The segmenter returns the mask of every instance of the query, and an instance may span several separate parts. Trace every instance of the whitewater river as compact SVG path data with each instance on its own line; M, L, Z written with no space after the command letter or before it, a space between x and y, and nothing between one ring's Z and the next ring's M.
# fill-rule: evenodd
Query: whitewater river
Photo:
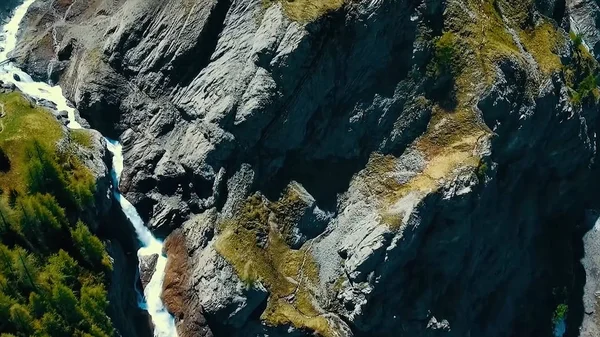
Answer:
M141 308L146 309L154 322L154 337L176 337L177 334L173 317L168 312L162 303L161 296L167 258L162 254L163 248L163 242L154 237L152 233L145 227L143 221L133 205L118 192L119 181L123 167L122 146L117 141L106 138L108 144L107 148L113 155L113 167L111 172L114 186L114 197L120 204L124 213L130 221L134 228L142 248L138 252L138 257L157 255L159 256L156 266L156 270L144 291L144 301L139 304ZM0 67L0 80L15 84L21 91L38 100L43 99L55 103L58 111L67 111L69 119L68 127L72 129L80 129L81 125L75 120L75 111L64 97L60 86L53 86L43 82L36 82L27 74L13 64L9 63ZM10 21L2 28L0 32L4 37L4 41L0 41L0 62L7 60L9 54L16 46L18 28L28 9L35 0L25 0L23 4L16 8ZM15 78L19 78L18 82Z

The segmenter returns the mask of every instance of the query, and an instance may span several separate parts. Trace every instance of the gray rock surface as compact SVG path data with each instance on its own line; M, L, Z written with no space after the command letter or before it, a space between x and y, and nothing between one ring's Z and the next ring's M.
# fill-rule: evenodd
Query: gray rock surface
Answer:
M598 217L598 213L590 213L588 220L591 225L591 229L584 235L583 240L584 255L582 259L582 264L585 270L585 285L583 289L583 321L580 330L579 337L590 337L600 335L600 323L598 309L598 304L600 293L600 234L597 221Z
M158 254L152 254L154 255L141 256L139 259L139 267L140 279L142 284L142 288L145 289L148 284L151 280L154 273L156 269L156 264L158 260Z

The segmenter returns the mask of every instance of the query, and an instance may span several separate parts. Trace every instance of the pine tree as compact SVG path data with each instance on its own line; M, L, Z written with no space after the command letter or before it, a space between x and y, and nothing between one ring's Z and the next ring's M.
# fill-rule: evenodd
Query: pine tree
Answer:
M74 289L77 283L78 279L82 272L76 260L71 257L68 253L61 249L58 254L51 256L48 260L41 275L42 281L51 287L55 283L63 284Z
M32 254L28 254L25 250L21 248L17 248L15 251L14 261L15 271L18 283L25 291L37 291L37 285L36 276L38 275L38 271L37 262L35 258Z
M13 275L15 275L15 271L13 267L14 260L13 256L13 252L6 246L2 244L0 244L0 273L9 277Z
M78 307L78 301L71 289L64 285L59 284L55 284L54 288L53 288L51 297L52 305L55 311L68 323L72 326L75 326L79 324L82 318L80 310Z
M88 227L83 222L79 221L77 224L75 229L70 232L74 243L84 260L92 266L99 267L103 265L107 255L104 244L95 236L91 233Z
M8 324L10 319L10 310L13 305L17 302L11 297L3 292L0 291L0 330L4 330Z
M108 302L106 292L100 285L85 285L81 288L80 305L83 313L89 321L91 325L95 324L98 329L112 335L113 331L111 321L105 313L108 308Z
M36 317L41 317L48 309L48 304L44 297L43 297L39 294L35 292L31 292L29 296L29 308L32 314Z
M40 329L48 334L52 336L72 336L73 329L69 327L69 324L59 315L55 312L46 312L42 317L40 323Z
M10 309L10 321L17 331L22 334L26 336L32 336L35 330L34 320L30 314L26 307L20 304L14 304Z

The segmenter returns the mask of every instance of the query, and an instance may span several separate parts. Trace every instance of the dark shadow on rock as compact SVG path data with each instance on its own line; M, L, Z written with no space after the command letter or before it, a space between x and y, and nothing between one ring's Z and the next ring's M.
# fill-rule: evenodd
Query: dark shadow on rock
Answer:
M113 202L113 206L108 216L99 227L98 236L109 242L107 246L109 253L114 260L108 295L110 303L108 314L112 321L114 326L122 336L133 337L147 337L153 335L150 318L147 312L139 308L139 294L141 294L141 286L139 279L137 251L139 247L139 243L130 223L121 210L119 203Z
M434 79L428 79L426 86L425 84L426 92L426 97L437 103L443 109L447 111L454 111L458 105L455 86L455 76L451 73L446 73Z
M292 155L287 157L284 166L285 170L280 170L278 174L270 180L269 184L264 187L263 193L271 200L277 200L290 181L294 180L301 184L315 199L319 207L328 210L335 210L337 201L337 195L347 190L351 180L352 176L366 165L368 158L364 157L353 160L348 160L336 159L308 161L301 155Z
M4 151L0 148L0 172L5 173L7 173L9 170L10 172L11 165L10 160Z

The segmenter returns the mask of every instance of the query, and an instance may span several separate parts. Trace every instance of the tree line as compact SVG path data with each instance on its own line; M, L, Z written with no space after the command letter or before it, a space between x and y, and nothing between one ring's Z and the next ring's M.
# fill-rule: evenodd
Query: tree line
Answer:
M90 172L69 149L49 148L36 141L31 141L24 148L27 166L24 173L26 190L17 190L1 185L0 197L0 337L47 337L54 336L109 337L114 335L112 324L106 313L108 306L107 293L108 275L112 268L111 261L101 240L91 232L80 216L87 207L94 207L94 179Z

